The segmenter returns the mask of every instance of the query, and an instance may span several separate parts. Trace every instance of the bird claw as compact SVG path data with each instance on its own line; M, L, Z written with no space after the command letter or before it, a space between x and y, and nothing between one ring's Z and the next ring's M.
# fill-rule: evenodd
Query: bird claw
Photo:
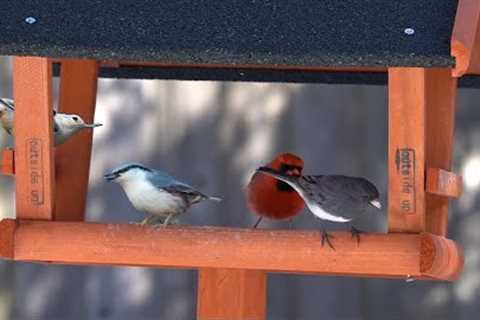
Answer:
M254 229L256 229L258 225L259 225L263 218L264 217L259 217L258 219L252 227Z
M352 226L350 231L351 233L352 238L355 237L357 241L357 245L361 244L360 243L360 234L364 233L364 232Z
M321 244L323 248L325 241L331 249L335 251L335 249L330 240L330 238L334 238L335 237L329 234L324 230L322 232Z

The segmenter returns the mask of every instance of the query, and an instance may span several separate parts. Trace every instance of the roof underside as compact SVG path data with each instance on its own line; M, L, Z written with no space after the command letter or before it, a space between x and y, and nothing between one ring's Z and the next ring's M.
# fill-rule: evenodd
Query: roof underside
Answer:
M450 54L450 38L458 0L410 0L396 1L374 0L289 0L285 1L263 0L234 1L230 0L173 0L167 1L145 0L90 0L76 1L31 0L27 1L0 1L0 10L3 17L0 21L0 55L23 55L145 61L184 65L199 64L330 67L378 67L401 66L436 67L452 66L454 61ZM37 21L31 25L24 21L28 17L34 17ZM414 35L408 35L403 31L407 28L415 29Z

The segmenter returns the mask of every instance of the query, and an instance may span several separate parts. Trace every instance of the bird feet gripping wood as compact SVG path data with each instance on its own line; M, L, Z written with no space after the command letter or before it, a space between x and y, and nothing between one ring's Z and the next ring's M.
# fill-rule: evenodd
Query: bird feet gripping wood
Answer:
M335 251L335 249L330 240L334 238L334 236L333 236L328 233L327 233L325 229L322 229L322 233L321 242L322 247L324 246L325 242L326 242L331 249Z
M351 226L351 230L350 231L353 239L353 237L355 237L357 241L357 245L359 245L360 241L360 234L364 233L364 232L358 229L353 226Z

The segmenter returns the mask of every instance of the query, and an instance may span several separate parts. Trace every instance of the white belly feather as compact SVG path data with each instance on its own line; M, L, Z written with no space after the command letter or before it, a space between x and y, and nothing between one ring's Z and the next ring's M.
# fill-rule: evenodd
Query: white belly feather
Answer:
M167 192L155 187L146 181L142 179L140 180L130 181L124 184L123 187L128 198L136 209L147 213L159 216L164 217L171 213L179 214L186 210L185 204L182 198L173 196Z
M330 221L334 222L345 223L351 221L351 219L347 219L340 216L335 216L325 211L319 206L317 205L307 204L307 205L314 215L321 219Z

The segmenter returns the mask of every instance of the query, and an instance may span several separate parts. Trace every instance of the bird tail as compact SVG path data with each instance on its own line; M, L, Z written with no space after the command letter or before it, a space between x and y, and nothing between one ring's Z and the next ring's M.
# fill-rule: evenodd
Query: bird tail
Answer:
M279 172L275 170L268 167L261 167L257 169L258 172L266 174L271 176L286 183L291 184L291 185L296 183L294 182L299 178L289 176L285 174Z
M375 199L371 201L370 200L370 204L375 207L379 209L383 208L382 207L382 205L380 201L378 200L380 199Z
M223 200L222 199L218 197L214 197L208 196L207 199L210 200L219 202Z

